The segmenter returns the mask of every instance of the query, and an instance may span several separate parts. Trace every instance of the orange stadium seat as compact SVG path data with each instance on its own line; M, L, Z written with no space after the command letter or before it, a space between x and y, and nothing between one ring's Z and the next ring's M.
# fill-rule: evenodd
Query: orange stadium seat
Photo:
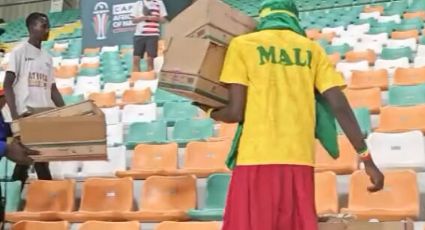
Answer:
M352 214L360 220L378 219L381 221L393 221L404 220L409 218L413 219L417 219L419 215L419 207L420 203L419 196L416 173L414 171L406 170L404 171L390 171L384 172L385 180L384 189L375 193L371 193L366 189L370 184L370 179L364 171L358 171L354 173L351 178L349 193L348 208L343 208L340 212Z
M166 221L156 225L158 226L154 229L157 230L220 230L222 225L218 222L176 222Z
M350 174L358 169L358 158L357 154L355 150L352 146L348 139L345 135L338 135L338 142L340 153L339 159L333 159L322 146L320 142L316 141L315 170L319 172L326 171L332 171L338 174Z
M318 34L314 37L312 38L315 40L321 40L319 39L327 40L325 41L331 42L332 40L336 35L336 33L335 32L331 32L323 33L323 32Z
M418 31L414 29L414 30L397 31L393 31L391 34L391 38L394 39L402 39L415 38L417 41L419 38L419 33Z
M29 221L21 221L12 225L11 230L68 230L69 228L69 223L65 221L55 222L49 222Z
M93 221L89 221L82 224L81 225L78 230L140 230L140 223L136 221L126 222L111 222Z
M102 108L113 107L116 105L116 93L114 92L108 92L104 93L92 93L89 95L89 99L94 101L94 102L97 106Z
M24 220L43 221L51 221L60 220L58 216L58 212L69 212L73 211L74 205L74 194L75 180L52 181L36 180L31 182L28 186L26 197L26 202L24 210L21 212L12 212L6 213L6 220L9 222L16 222Z
M72 95L74 91L72 87L67 87L63 88L58 88L58 92L59 91L61 95Z
M382 103L381 100L381 90L378 88L371 88L369 89L347 89L344 91L347 98L352 108L367 107L370 111L370 112L374 114L379 114Z
M368 6L364 7L363 12L366 13L379 12L381 15L384 11L384 6L379 5L376 5L372 6Z
M123 104L143 104L148 103L151 101L152 95L150 88L145 88L147 89L137 90L133 89L127 90L125 90L123 94L122 99Z
M425 105L417 105L419 106L400 107L396 107L390 106L382 108L379 121L379 125L376 131L379 132L400 132L416 130L420 130L425 133Z
M335 66L341 59L341 57L339 53L337 52L334 53L329 55L327 55L331 63Z
M54 76L58 78L71 78L77 76L78 70L78 66L62 66L58 68L55 68L54 71Z
M99 53L100 52L100 48L85 48L83 52L85 54Z
M198 177L207 177L211 174L216 173L223 173L230 172L225 163L228 154L230 150L232 144L232 140L225 140L223 141L199 142L189 142L186 147L185 157L183 167L179 171L179 173L186 174L192 174Z
M177 175L177 168L178 160L177 162L178 146L176 143L169 143L167 144L157 145L141 144L137 145L134 151L133 156L132 162L131 169L127 171L119 171L115 174L119 177L131 177L135 179L145 179L149 177L155 175L161 175L165 176L170 175Z
M394 76L394 84L397 85L413 85L425 83L425 67L421 67L419 68L400 68L396 69Z
M233 139L235 136L238 126L238 124L236 123L227 123L221 122L223 123L219 123L219 126L217 132L217 136L213 137L216 139L222 139L220 140L226 139L233 140Z
M81 66L82 70L83 68L86 69L95 69L99 68L100 64L101 63L98 62L94 63L82 63Z
M154 80L156 79L156 75L154 71L150 71L148 72L133 72L131 73L130 82L134 82L133 83L139 80Z
M133 220L145 222L176 221L188 220L187 211L196 207L197 200L196 185L196 177L192 175L187 175L185 176L153 176L146 179L142 191L139 207L139 211L133 212L125 212L124 215L126 219L131 221Z
M387 90L389 85L388 72L386 69L381 69L379 70L357 71L352 71L352 75L350 85L349 83L349 88L352 89L362 89L379 87L382 90Z
M425 20L425 11L418 11L416 12L408 12L403 15L404 20L405 19L420 18L423 20Z
M313 29L308 29L305 31L308 38L313 39L320 35L321 33L319 29L315 29L315 28Z
M373 50L368 49L367 51L350 51L345 54L345 60L349 62L356 62L366 60L368 61L369 65L373 65L375 62L377 58L377 56Z
M63 212L59 213L59 217L63 220L66 220L72 222L83 222L92 220L103 221L123 221L122 213L131 211L133 206L133 180L130 178L115 178L111 179L93 178L87 178L83 184L82 193L79 211L75 212Z
M315 196L316 210L318 215L337 214L339 210L338 199L336 175L335 173L327 171L328 172L315 173Z

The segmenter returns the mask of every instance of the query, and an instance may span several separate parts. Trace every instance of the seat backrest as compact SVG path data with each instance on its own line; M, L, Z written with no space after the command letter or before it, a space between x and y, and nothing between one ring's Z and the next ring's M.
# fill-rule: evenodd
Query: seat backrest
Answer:
M358 158L356 150L352 146L348 139L345 135L338 135L338 143L340 155L338 159L333 159L323 147L318 140L316 141L315 156L315 168L321 171L330 169L327 167L335 167L335 169L341 166L350 166L352 169L344 169L343 171L355 170L358 169Z
M418 84L425 83L425 65L424 67L414 68L400 68L396 69L394 77L394 84L397 85L413 85Z
M339 212L338 205L338 196L336 182L336 177L335 173L327 171L328 172L315 173L315 200L317 212L319 215L328 214L335 214Z
M178 145L175 143L169 143L167 144L157 145L141 144L137 145L134 151L134 155L133 156L131 170L146 170L153 169L172 170L176 170L178 162L177 163Z
M165 122L157 121L159 122L143 123L133 123L131 124L129 129L129 133L127 136L127 141L134 142L138 142L135 144L144 143L156 143L160 142L160 143L164 142L167 138L166 122L165 124Z
M375 61L377 56L373 50L368 50L364 51L350 51L345 54L345 57L346 61L351 62L359 62L357 61L367 60L369 64L374 64Z
M137 104L131 104L124 106L122 113L122 119L123 123L127 124L137 122L151 122L156 120L157 116L156 104L155 103L151 103L149 104L145 104L141 105Z
M379 12L381 15L384 11L384 6L380 5L374 5L372 6L373 5L364 7L363 12L366 13Z
M94 101L95 104L99 107L111 107L115 106L116 102L116 96L115 92L109 92L105 93L92 93L89 95L89 99Z
M71 95L75 92L74 91L72 87L66 87L64 88L58 88L58 92L59 91L61 95Z
M221 168L219 169L227 168L225 164L226 159L229 152L232 144L232 140L225 140L221 141L199 142L189 142L186 147L185 158L183 167L188 169L193 168Z
M358 108L354 108L353 111L358 124L363 134L366 136L372 131L371 116L371 115L368 108L364 107L360 107ZM336 119L337 129L338 133L340 134L344 134L344 133L338 121Z
M420 105L416 106L400 107L390 106L384 107L381 111L378 128L377 129L378 132L398 132L416 130L420 130L425 132L425 119L423 119L425 116L425 105Z
M159 211L176 210L183 210L185 211L196 207L197 198L196 189L196 178L190 174L186 176L152 176L146 179L142 191L141 202L139 206L141 210L155 210Z
M213 121L210 119L198 119L194 120L180 120L175 123L175 126L173 132L173 139L176 140L199 140L206 139L213 136Z
M89 221L80 225L79 230L140 230L140 223L136 221L124 222L113 222L93 221Z
M410 106L422 104L425 104L425 84L419 84L421 85L401 86L391 86L389 89L389 105L396 106Z
M169 102L164 104L163 109L163 115L165 120L176 120L191 119L195 118L198 114L198 108L190 103L188 102Z
M131 74L130 81L135 82L139 80L154 80L156 79L156 75L154 71L151 71L147 72L132 72Z
M29 212L58 211L69 212L73 211L74 205L74 198L75 180L61 180L53 181L37 180L31 182L28 186L26 197L25 211ZM42 196L39 194L43 194Z
M425 20L425 11L418 11L414 12L408 12L404 13L403 18L406 19L418 18L422 18L422 20Z
M382 104L381 97L381 92L380 88L371 88L367 89L355 89L357 90L349 89L345 90L344 92L352 108L367 107L372 113L376 113L380 111L379 110Z
M6 200L6 204L5 211L8 212L14 212L18 211L19 208L21 203L21 181L13 181L11 182L1 182L1 190L2 194L6 194L7 192Z
M409 59L413 58L412 57L412 49L409 47L402 47L400 48L384 48L382 51L381 57L385 60L393 60L401 58L406 57Z
M147 89L137 90L132 89L124 91L122 98L123 103L128 104L141 104L148 103L150 102L152 97L152 93L150 89L149 88L145 88Z
M201 230L199 229L206 230L218 230L221 228L221 224L218 222L172 222L166 221L161 223L156 226L155 230Z
M81 202L80 207L80 211L94 211L92 212L101 211L131 211L133 202L133 183L132 179L128 178L100 179L102 178L87 178L83 184Z
M69 228L69 223L65 221L55 222L48 222L30 221L20 221L20 222L13 224L11 230L68 230Z
M205 203L205 208L210 209L224 209L227 196L230 179L231 178L230 174L212 174L214 175L210 175L207 181L207 195Z
M158 79L153 79L155 80L137 80L134 84L134 89L138 89L137 90L149 88L152 92L156 92L156 91L158 87Z
M388 71L384 69L379 69L379 70L357 71L353 71L352 73L351 82L349 87L352 89L364 89L374 87L378 87L384 90L388 88L389 81L388 78Z
M394 39L404 39L413 38L417 40L419 37L419 32L416 30L407 30L405 31L395 31L391 33L391 38Z
M235 136L238 126L238 124L236 123L227 123L221 122L223 123L220 123L218 128L217 135L218 138L231 139L232 141Z
M121 171L126 169L126 161L125 150L126 152L125 146L119 146L115 147L107 147L108 161L82 161L82 167L81 174L86 177L95 176L113 177L116 171Z

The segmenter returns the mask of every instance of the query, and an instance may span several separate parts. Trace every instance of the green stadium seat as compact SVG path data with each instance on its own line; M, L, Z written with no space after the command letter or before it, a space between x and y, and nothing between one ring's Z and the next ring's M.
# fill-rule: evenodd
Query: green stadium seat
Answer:
M65 105L70 105L78 103L84 101L84 96L82 95L62 95L63 99L65 103Z
M155 103L159 105L162 105L168 102L189 102L190 100L184 97L182 97L164 90L160 89L159 89L155 92L154 99Z
M425 84L419 84L421 85L403 86L390 86L389 91L389 104L395 106L412 106L421 104L425 104Z
M413 52L410 47L404 47L400 48L384 48L382 51L381 58L387 60L392 60L401 58L406 57L410 59L408 60L412 60L413 58Z
M104 70L103 73L103 81L106 83L122 83L127 81L128 80L127 76L124 72L120 71L109 72L108 70Z
M192 120L182 120L176 121L174 129L172 135L172 140L180 144L185 143L192 141L205 140L213 136L214 128L213 129L214 124L213 120L209 119L196 119Z
M94 76L99 75L99 69L93 68L81 68L79 72L79 75L82 76Z
M347 52L351 50L350 46L347 44L342 44L344 45L334 46L327 46L325 49L327 54L339 53L341 57L344 57Z
M126 140L126 147L129 149L134 149L137 144L148 143L163 143L167 142L167 136L166 123L158 121L159 122L143 123L145 122L138 123L134 123L130 125L128 133Z
M1 187L2 195L6 197L6 202L5 211L8 212L15 212L19 209L21 201L21 181L15 181L11 182L1 182Z
M371 116L369 111L368 108L354 108L353 111L357 121L363 134L366 135L370 134L372 130L371 120ZM344 133L341 127L337 121L336 122L337 126L337 130L339 134L344 134Z
M384 15L399 15L403 14L406 10L408 6L408 5L406 1L398 1L396 2L391 2L391 4L387 7L386 7L384 11Z
M168 102L164 104L163 111L163 117L165 121L174 121L188 119L192 119L196 117L198 113L198 108L190 103L190 102Z
M11 180L11 178L13 174L14 169L16 164L13 162L9 160L6 159L8 158L3 157L0 161L0 181L7 181Z
M421 45L425 45L425 35L422 35L419 39L419 44Z
M407 12L414 12L421 11L425 10L425 1L419 0L413 0L411 4L409 6L407 10Z
M406 30L414 30L412 29L420 30L423 26L424 22L419 18L414 18L410 19L407 19L403 20L400 24L396 26L396 29L401 31Z

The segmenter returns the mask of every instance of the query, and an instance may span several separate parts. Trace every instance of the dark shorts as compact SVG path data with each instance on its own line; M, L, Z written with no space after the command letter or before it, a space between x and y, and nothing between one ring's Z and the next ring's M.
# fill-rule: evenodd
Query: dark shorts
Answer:
M157 36L135 36L134 39L134 56L144 57L145 52L147 52L149 58L156 58L158 54L158 45L159 37Z

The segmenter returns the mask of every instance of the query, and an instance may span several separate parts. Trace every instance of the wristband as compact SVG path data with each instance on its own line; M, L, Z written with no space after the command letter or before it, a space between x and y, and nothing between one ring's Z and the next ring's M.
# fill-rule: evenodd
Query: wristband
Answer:
M207 110L207 117L210 118L211 118L212 113L216 110L213 108L211 108Z
M358 153L360 158L364 161L366 160L370 160L372 159L371 156L370 151L367 149L364 150Z

